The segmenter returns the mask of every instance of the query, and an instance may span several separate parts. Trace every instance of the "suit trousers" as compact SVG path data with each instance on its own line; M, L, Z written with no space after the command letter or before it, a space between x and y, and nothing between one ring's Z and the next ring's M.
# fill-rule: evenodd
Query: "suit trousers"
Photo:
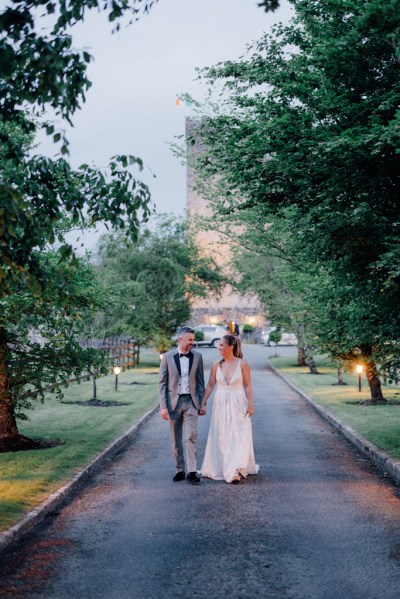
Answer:
M171 441L172 452L175 459L177 472L185 471L185 456L186 458L186 472L196 472L196 461L198 434L197 430L198 420L198 411L193 402L190 394L186 395L180 395L178 401L177 405L173 412L169 412Z

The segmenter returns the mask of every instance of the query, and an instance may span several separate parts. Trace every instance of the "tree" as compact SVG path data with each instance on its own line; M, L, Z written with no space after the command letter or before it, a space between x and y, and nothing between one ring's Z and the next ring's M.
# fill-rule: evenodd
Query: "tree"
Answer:
M131 166L142 168L141 160L131 156L116 156L111 159L108 169L97 169L86 164L75 170L67 162L68 143L62 131L57 131L53 123L44 123L47 132L56 144L61 143L61 156L54 160L32 155L31 145L38 123L37 112L52 110L56 117L70 122L74 113L84 100L90 84L85 71L92 57L87 53L73 50L71 28L85 17L87 10L104 7L98 0L61 1L39 0L17 0L0 12L0 234L0 296L3 302L0 318L0 441L4 446L16 444L18 440L10 365L12 332L9 328L8 309L15 297L33 293L39 305L52 305L54 309L65 310L73 294L61 283L56 295L58 304L54 304L53 268L41 255L54 242L59 243L58 260L71 266L75 265L74 248L65 240L60 221L66 220L78 229L93 225L100 221L108 223L113 228L124 228L130 237L136 237L140 221L147 218L150 212L150 197L148 188L137 180L130 171ZM123 0L104 5L111 22L130 11L136 19L139 9L148 10L153 2ZM71 360L75 352L70 345ZM44 28L40 20L46 16ZM30 347L27 358L33 354Z
M271 331L270 335L269 333L269 341L275 344L275 352L274 357L278 357L277 350L277 346L279 342L281 339L281 332L280 328L278 328L274 331Z
M55 270L52 262L43 258L50 244L58 241L57 259L60 263L60 273L63 265L72 269L77 264L72 246L64 241L65 230L70 226L83 228L89 223L107 220L113 228L124 228L131 237L136 235L140 217L147 218L150 198L147 188L138 182L125 168L131 160L125 156L117 157L111 161L109 174L85 165L74 171L64 159L49 162L42 159L28 158L28 150L24 147L24 139L14 135L13 139L25 157L20 162L2 157L0 165L3 182L0 186L0 296L3 300L0 316L0 442L5 448L10 444L15 447L18 440L14 409L15 405L11 387L10 345L12 338L8 306L12 306L15 299L27 295L39 305L48 306L57 311L68 311L73 294L65 280L57 276L58 288L54 287ZM71 360L75 355L77 368L82 364L77 351L70 345ZM54 361L54 371L59 370ZM28 359L32 348L26 353Z
M103 311L100 310L89 317L85 318L84 324L79 341L80 348L87 350L85 354L87 358L84 371L88 373L92 381L92 385L93 391L91 401L88 405L97 405L97 380L99 376L107 373L110 366L110 358L106 359L105 348L106 347L105 326L103 315L104 311L108 307L110 302L108 293L104 287L101 288L103 299L102 305ZM107 301L104 301L104 296L107 296ZM103 360L99 363L98 357Z
M307 301L305 296L306 286L309 281L310 277L284 263L275 258L253 253L244 252L236 256L235 267L242 275L238 283L238 290L254 293L259 297L271 322L279 327L294 333L297 338L297 366L306 366L306 349L310 344L310 316Z
M256 293L262 302L270 320L276 325L294 333L297 338L297 366L306 366L311 348L315 342L312 330L311 308L309 298L309 290L319 273L315 266L307 263L294 245L292 237L287 228L287 219L271 218L268 226L253 223L256 210L248 210L245 221L247 225L246 230L238 238L240 244L234 254L235 268L242 274L238 286L241 291Z
M49 386L58 385L57 392L62 397L61 385L71 376L79 377L82 372L94 367L100 372L107 373L107 355L90 348L84 350L79 342L86 319L93 318L96 311L104 307L102 290L96 278L93 268L86 259L77 259L73 266L61 263L57 252L41 254L40 261L43 267L51 277L46 289L46 295L36 293L23 285L14 289L14 293L0 300L1 317L7 322L7 327L2 327L2 334L7 336L2 345L1 363L7 366L8 375L6 393L1 404L0 417L4 433L0 438L0 451L5 451L36 447L36 443L19 435L16 418L27 419L26 410L30 409L34 400L44 399L44 393Z
M86 75L86 69L92 58L88 52L75 50L72 44L72 33L74 25L84 20L88 11L96 9L108 13L108 18L118 30L121 17L131 14L131 21L137 19L141 13L147 13L156 0L122 0L106 3L96 0L16 0L9 6L4 7L0 13L0 78L2 82L0 103L3 120L25 124L25 113L21 107L31 106L33 108L45 109L52 108L56 114L69 120L81 103L85 101L85 95L91 84ZM56 142L61 140L57 137Z
M35 111L53 110L56 116L70 122L74 113L85 100L85 94L91 85L85 72L92 57L86 52L73 51L71 28L85 17L87 11L94 8L107 10L110 22L116 21L129 11L135 19L140 12L149 10L154 1L124 0L104 5L98 0L59 1L45 0L19 0L5 7L0 14L0 100L1 180L0 184L1 252L0 290L1 295L22 272L40 280L40 273L33 257L33 248L43 249L47 243L54 241L57 222L66 211L76 226L93 225L99 221L107 221L114 227L125 227L130 234L135 235L139 221L138 215L143 209L144 217L148 214L149 196L147 187L136 181L126 168L131 164L143 165L140 160L131 156L117 156L111 159L107 172L84 165L74 172L64 157L54 160L30 155L28 147L38 123L34 116ZM68 154L68 142L52 123L43 123L47 133L53 137L55 143L61 143L61 155ZM61 255L69 258L73 251L60 234L59 242L64 243ZM82 215L87 211L87 219Z
M198 182L199 193L208 199L213 212L219 214L218 219L205 217L197 218L195 225L199 230L213 230L218 232L221 243L228 242L232 249L232 266L237 275L233 280L233 286L239 293L257 295L269 319L275 324L295 333L297 338L298 366L306 366L306 356L316 342L312 331L309 292L315 278L322 275L315 265L306 263L294 241L288 226L290 209L286 218L279 218L275 215L268 216L256 206L243 211L221 211L220 198L230 194L225 190L221 179L213 182L202 180L201 173Z
M136 243L127 248L120 234L103 237L100 249L100 267L99 274L114 296L113 307L105 317L109 327L108 332L112 334L127 332L140 341L145 342L152 338L155 345L160 351L165 351L171 345L171 338L178 328L190 318L190 305L196 297L202 297L210 293L218 293L221 285L221 278L213 259L201 256L183 220L164 215L156 220L151 227L142 231Z
M39 122L34 112L52 110L56 116L71 122L74 112L80 107L91 84L86 75L86 69L92 58L86 51L73 51L71 28L85 17L87 11L94 8L108 10L109 21L113 22L130 12L136 19L139 12L149 10L154 1L124 0L104 5L98 0L57 1L49 0L18 0L0 12L0 120L1 162L0 209L7 204L8 211L1 216L5 220L4 245L8 245L14 234L16 223L23 228L36 231L34 239L27 238L26 246L10 249L9 253L1 256L12 270L24 268L32 247L41 247L54 239L54 225L64 209L70 213L75 224L83 224L83 210L88 210L88 222L93 225L101 219L119 227L126 225L129 232L135 235L138 223L137 216L139 209L148 210L149 197L147 187L137 182L125 168L132 163L142 167L141 160L130 156L117 156L110 160L108 181L106 172L84 165L74 172L64 157L53 161L40 156L31 156L27 151L26 139L21 143L21 132L31 140ZM68 155L68 141L62 133L56 130L55 125L45 121L42 125L56 143L61 143L61 155ZM66 243L63 249L66 255L71 254L72 248Z
M399 124L398 109L400 99L398 45L400 26L400 1L375 0L359 3L354 0L299 0L294 3L298 14L289 26L278 25L271 36L266 35L251 48L247 59L225 62L205 70L202 75L220 90L222 85L226 100L223 107L209 116L203 112L193 142L199 137L205 149L199 156L197 164L204 177L219 176L228 192L219 200L218 215L237 212L238 216L257 206L260 216L287 219L287 226L305 263L323 267L335 290L330 306L326 302L329 288L316 289L313 298L319 315L328 309L330 325L319 327L318 339L332 354L355 359L354 352L365 362L373 400L382 401L376 362L394 369L400 367L399 320L399 273L390 264L391 258L399 256L396 250L400 220L399 190L400 184ZM342 309L352 304L351 314ZM328 308L337 301L336 310Z

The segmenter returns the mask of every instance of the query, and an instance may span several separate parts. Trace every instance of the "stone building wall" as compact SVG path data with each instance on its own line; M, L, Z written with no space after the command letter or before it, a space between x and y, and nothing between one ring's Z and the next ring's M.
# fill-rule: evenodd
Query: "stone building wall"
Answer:
M193 306L191 320L192 324L208 323L212 324L229 322L230 321L237 322L241 325L246 323L256 327L262 327L265 323L264 315L259 300L254 296L241 296L236 293L228 286L223 290L220 298L198 299ZM217 231L204 230L196 234L196 241L202 249L205 255L211 255L223 269L229 262L231 253L229 245L221 234L220 236ZM212 216L212 211L207 201L199 195L195 188L196 174L188 159L187 172L187 198L186 207L189 216L200 215L208 217ZM192 133L195 126L193 121L186 119L186 136ZM188 153L198 152L202 149L197 145L187 147ZM236 273L232 273L233 278Z

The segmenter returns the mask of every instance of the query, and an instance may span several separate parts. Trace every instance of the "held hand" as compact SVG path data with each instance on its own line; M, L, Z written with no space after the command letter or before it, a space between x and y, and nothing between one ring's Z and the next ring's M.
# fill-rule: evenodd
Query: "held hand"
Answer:
M248 413L250 417L252 417L254 413L254 409L253 405L249 405L251 406L248 406L247 411L247 415Z
M199 412L200 417L201 416L206 414L207 412L206 406L205 405L201 405Z
M161 408L160 413L161 416L164 420L168 420L168 409L166 408L162 409Z

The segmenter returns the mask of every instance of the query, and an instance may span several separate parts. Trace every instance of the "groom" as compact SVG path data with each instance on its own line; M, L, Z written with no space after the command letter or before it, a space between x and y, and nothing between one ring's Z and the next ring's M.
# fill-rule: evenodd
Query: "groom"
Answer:
M195 340L194 330L186 326L180 329L178 333L178 347L164 354L161 360L159 382L159 394L160 414L163 419L170 421L170 427L172 451L176 464L176 473L172 480L177 482L185 479L185 462L184 449L185 447L187 479L189 483L198 484L200 480L196 473L197 433L198 414L204 393L204 376L202 355L196 351L192 351Z

